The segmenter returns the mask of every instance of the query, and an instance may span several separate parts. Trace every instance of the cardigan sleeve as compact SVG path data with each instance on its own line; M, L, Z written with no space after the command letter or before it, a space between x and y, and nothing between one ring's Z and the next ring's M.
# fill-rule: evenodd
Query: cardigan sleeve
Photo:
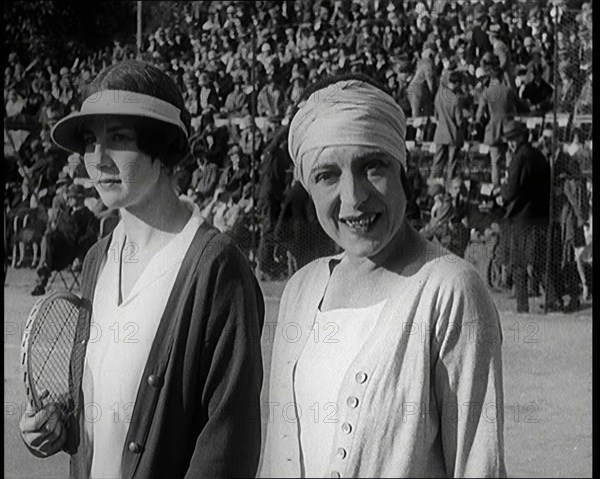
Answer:
M200 407L205 411L206 420L197 438L194 451L185 478L214 477L254 477L257 470L261 444L260 395L263 374L260 339L264 316L264 302L260 288L241 252L230 243L218 255L210 271L208 282L200 281L198 286L205 289L206 285L212 290L197 293L208 300L208 323L200 360L204 378L200 392Z
M440 289L438 316L432 350L436 359L433 368L434 391L440 420L440 430L446 468L447 477L506 477L503 440L504 414L501 350L502 334L498 313L483 283L475 270L465 270L448 279Z

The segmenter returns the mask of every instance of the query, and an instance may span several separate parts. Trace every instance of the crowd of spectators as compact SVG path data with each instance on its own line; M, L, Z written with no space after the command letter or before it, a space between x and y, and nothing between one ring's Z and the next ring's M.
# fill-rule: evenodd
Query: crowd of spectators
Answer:
M411 119L407 141L432 141L437 145L432 169L424 173L430 184L418 178L424 171L412 171L421 214L416 210L415 222L423 227L431 217L442 221L444 234L456 231L451 247L464 254L464 228L471 229L466 212L458 213L451 200L429 213L434 197L444 194L454 200L470 181L463 170L464 142L476 140L489 145L492 182L497 184L504 168L506 148L500 141L502 121L516 115L542 115L555 110L568 116L567 136L577 115L592 114L592 2L575 1L529 2L510 0L480 2L431 0L413 1L387 0L304 0L292 2L182 2L176 22L161 26L144 40L141 58L160 66L172 76L182 91L192 118L193 132L189 158L178 167L176 177L180 193L196 201L219 229L232 234L249 253L254 239L259 242L257 262L265 276L278 277L288 274L288 255L275 246L291 242L281 232L298 230L293 225L300 216L308 223L316 223L308 207L291 208L303 198L292 178L285 131L295 104L308 84L323 76L349 72L368 74L385 86ZM5 204L14 210L28 203L33 191L46 208L51 208L59 176L86 187L87 204L99 214L102 210L78 158L54 148L48 134L53 123L78 106L80 87L107 65L120 60L139 57L134 44L115 40L111 46L76 59L22 58L10 53L5 70L4 93L6 124L12 130L22 129L32 132L18 149L23 164L13 168ZM301 265L308 256L299 247L327 251L331 248L326 239L313 234L294 239L302 244L286 248ZM451 133L442 130L449 107L440 106L447 90L451 92ZM579 131L582 151L591 129ZM507 103L496 101L500 90ZM438 231L430 225L426 232Z

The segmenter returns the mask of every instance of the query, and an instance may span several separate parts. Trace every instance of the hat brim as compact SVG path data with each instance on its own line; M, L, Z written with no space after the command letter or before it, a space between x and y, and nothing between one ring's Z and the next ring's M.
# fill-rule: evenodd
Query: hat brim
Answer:
M161 123L161 127L169 136L175 138L178 134L180 137L180 141L187 141L187 137L178 126L173 124L169 119L157 113L135 113L124 111L116 111L114 110L101 113L73 112L56 123L51 130L51 138L58 147L70 152L83 153L84 149L84 145L81 128L84 123L95 117L110 116L118 116L134 118L144 118L154 120Z
M502 136L503 141L504 140L510 140L515 138L523 134L529 133L527 132L529 131L525 128L520 128L522 129L515 130L508 133L504 133Z

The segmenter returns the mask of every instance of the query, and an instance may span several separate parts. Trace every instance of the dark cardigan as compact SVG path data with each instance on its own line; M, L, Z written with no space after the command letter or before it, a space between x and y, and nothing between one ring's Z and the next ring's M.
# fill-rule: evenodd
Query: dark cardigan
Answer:
M257 470L261 444L260 395L263 374L260 341L264 315L264 302L260 288L246 260L230 239L207 224L201 224L183 261L157 331L137 395L122 456L123 478L156 478L253 477ZM84 261L82 293L83 304L75 347L81 358L90 330L91 306L99 270L106 258L111 235L92 246ZM78 479L90 477L92 450L85 437L86 404L79 389L80 413L68 423L68 438L64 450L71 454L70 476ZM71 366L72 376L82 378L83 360Z

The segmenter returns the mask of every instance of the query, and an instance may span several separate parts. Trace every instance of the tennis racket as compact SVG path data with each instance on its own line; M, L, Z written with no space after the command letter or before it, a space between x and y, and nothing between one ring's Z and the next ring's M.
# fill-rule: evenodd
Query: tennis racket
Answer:
M65 419L79 409L79 397L85 352L85 338L81 338L80 328L78 329L79 318L82 301L75 294L65 291L58 291L45 296L36 302L29 315L22 341L22 364L26 394L36 413L48 404L54 403L61 418Z

